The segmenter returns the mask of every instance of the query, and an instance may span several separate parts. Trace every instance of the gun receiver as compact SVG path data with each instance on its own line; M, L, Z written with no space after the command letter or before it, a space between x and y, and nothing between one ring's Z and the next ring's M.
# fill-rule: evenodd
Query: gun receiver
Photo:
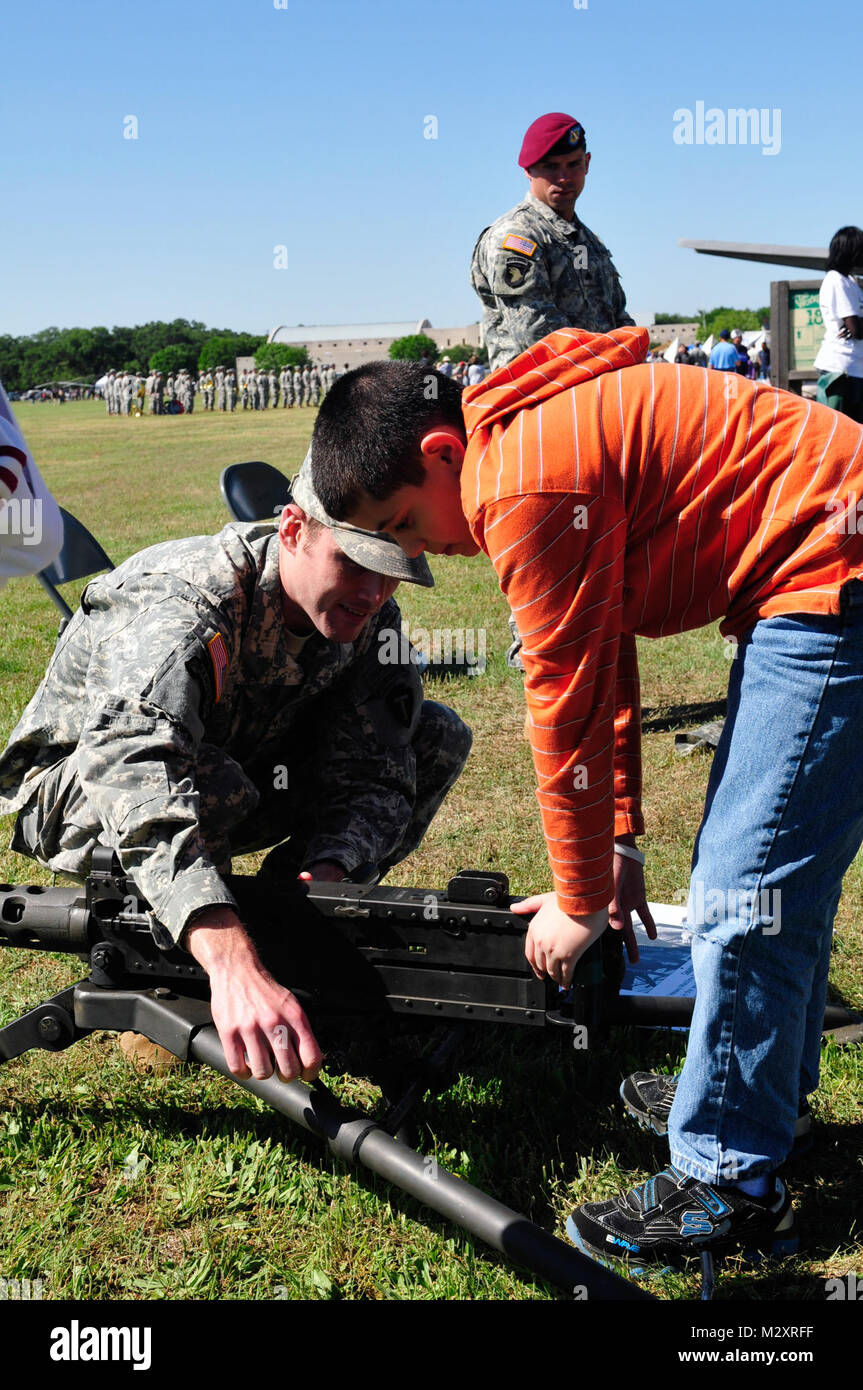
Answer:
M544 1026L547 1012L558 1008L558 987L537 981L523 956L527 919L511 912L507 875L467 871L452 880L445 891L321 882L276 887L262 879L229 877L245 923L267 968L312 1007L333 1011L380 1011ZM193 994L206 991L207 974L185 950L156 944L161 931L150 910L108 852L96 850L92 873L83 887L0 886L0 946L60 952L89 957L94 984L180 987Z

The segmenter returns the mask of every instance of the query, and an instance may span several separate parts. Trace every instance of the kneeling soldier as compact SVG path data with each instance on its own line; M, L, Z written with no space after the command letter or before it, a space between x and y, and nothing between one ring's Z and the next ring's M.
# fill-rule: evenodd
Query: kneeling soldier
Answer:
M434 582L424 558L409 560L391 538L366 534L327 518L307 479L305 467L278 524L227 525L219 535L171 541L145 550L87 586L38 690L25 710L0 761L0 813L18 812L12 847L57 872L86 877L96 845L108 845L153 910L162 946L176 942L192 953L210 975L213 1017L231 1070L239 1076L315 1077L322 1055L298 1000L263 969L225 881L233 856L279 844L278 856L309 877L337 880L368 863L383 873L415 849L467 759L471 732L449 708L423 699L416 666L382 661L402 620L392 596L401 580L428 586Z

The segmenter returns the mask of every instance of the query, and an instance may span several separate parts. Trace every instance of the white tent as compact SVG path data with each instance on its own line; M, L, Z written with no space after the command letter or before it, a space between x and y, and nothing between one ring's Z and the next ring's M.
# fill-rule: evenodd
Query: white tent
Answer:
M702 351L709 356L710 353L715 344L715 339L712 333L705 342L701 346Z
M662 355L663 359L669 363L674 364L679 347L679 337L676 336L671 342L668 347Z

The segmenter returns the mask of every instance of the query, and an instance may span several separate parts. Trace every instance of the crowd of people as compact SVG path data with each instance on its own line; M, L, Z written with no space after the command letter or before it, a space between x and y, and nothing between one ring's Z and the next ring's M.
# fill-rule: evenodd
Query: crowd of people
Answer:
M481 362L478 355L474 353L468 361L461 360L454 367L449 356L445 354L438 363L432 364L430 360L428 365L434 365L438 370L464 388L479 384L487 375L488 367Z
M196 397L202 410L232 412L239 406L244 410L258 410L270 408L319 405L338 375L334 364L312 365L291 368L286 366L278 371L252 368L240 373L239 382L234 369L222 366L200 371L197 376L182 368L177 373L153 371L145 378L139 373L110 370L101 381L101 390L108 414L126 415L194 413Z
M751 380L770 381L770 349L766 341L762 341L760 347L746 348L741 330L722 329L719 339L708 355L698 340L689 346L680 344L673 359L676 365L691 365L732 372ZM667 360L663 349L648 352L647 361Z

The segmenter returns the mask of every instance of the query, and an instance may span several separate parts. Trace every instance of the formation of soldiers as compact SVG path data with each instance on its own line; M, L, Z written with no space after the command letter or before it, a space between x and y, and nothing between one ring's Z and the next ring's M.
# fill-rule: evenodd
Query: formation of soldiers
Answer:
M186 414L193 413L197 396L202 410L233 412L240 400L243 410L301 406L318 406L335 380L338 372L333 364L265 370L253 368L242 373L238 382L234 369L221 366L199 372L197 377L182 368L176 373L151 372L146 378L134 372L108 371L102 389L107 413L127 415L178 413L177 403Z
M326 364L320 367L316 365L281 369L278 375L273 369L268 372L252 369L240 377L240 396L243 409L256 409L277 408L281 402L283 408L309 405L318 406L334 382L337 374L334 364Z

